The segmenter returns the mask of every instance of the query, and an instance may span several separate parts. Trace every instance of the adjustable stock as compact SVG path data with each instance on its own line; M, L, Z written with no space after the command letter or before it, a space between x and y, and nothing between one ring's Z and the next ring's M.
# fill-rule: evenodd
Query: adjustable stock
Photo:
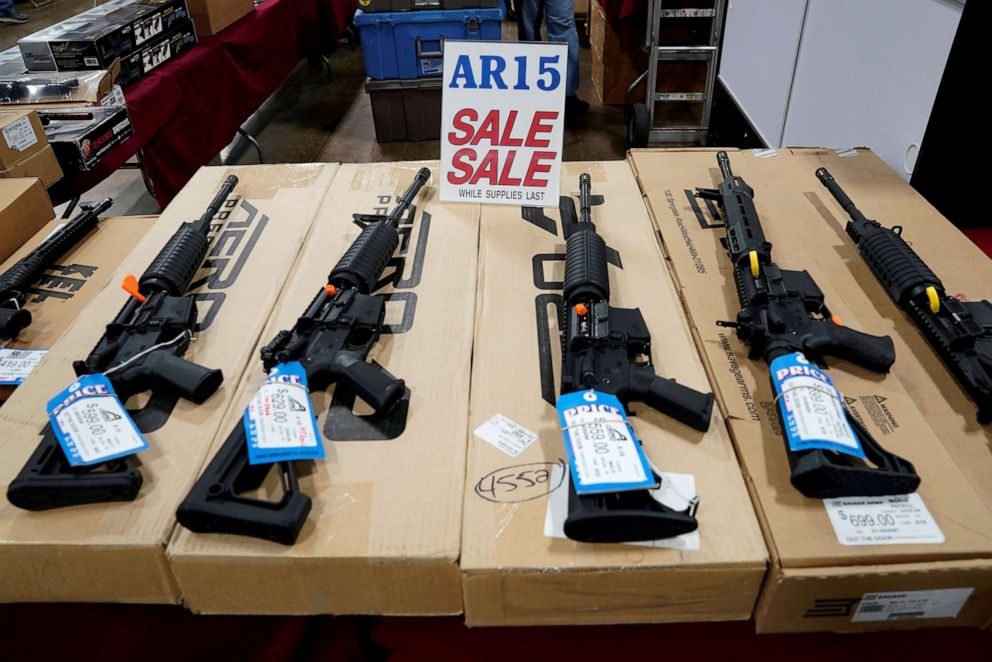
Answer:
M568 516L564 525L565 535L570 539L581 542L598 543L615 543L645 541L670 538L696 530L699 526L695 517L696 503L691 504L685 511L676 511L663 505L652 497L648 489L579 496L569 480Z
M312 507L311 499L300 490L295 469L291 462L278 463L284 496L277 502L242 496L244 492L256 489L263 483L271 468L271 464L249 465L246 439L243 425L239 421L217 454L197 481L177 510L177 519L185 528L198 533L222 533L247 536L269 540L286 545L295 543Z
M20 508L33 511L40 511L75 505L135 500L144 480L130 456L112 460L96 467L73 467L68 463L50 424L45 427L42 440L18 475L8 486L7 498L10 503Z

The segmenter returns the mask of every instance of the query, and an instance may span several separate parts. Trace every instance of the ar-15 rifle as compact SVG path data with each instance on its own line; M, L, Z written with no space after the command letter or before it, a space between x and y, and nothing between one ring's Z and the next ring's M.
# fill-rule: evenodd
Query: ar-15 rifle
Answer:
M717 158L723 179L718 189L696 189L699 197L717 201L726 223L726 249L734 267L734 276L741 309L735 322L716 322L720 326L736 328L737 337L749 345L749 359L763 358L769 364L779 357L798 352L822 365L826 356L841 358L876 372L886 373L896 359L891 337L873 336L839 325L826 307L823 294L808 272L780 269L771 259L772 244L766 241L753 202L753 190L739 177L733 175L727 153L720 151ZM876 467L871 467L852 456L818 449L792 451L786 441L792 485L805 496L815 498L903 494L913 492L920 482L911 463L884 449L844 407L844 415L859 439L866 456Z
M81 212L61 228L54 232L40 244L0 276L0 339L12 340L33 321L31 313L24 308L31 286L60 258L83 239L98 224L99 216L112 206L112 200L108 198L97 202L81 205Z
M75 78L58 80L42 78L15 78L11 79L0 80L0 103L10 103L14 102L29 103L54 97L66 97L79 88L79 80Z
M713 402L712 393L704 394L655 374L650 354L651 342L650 333L639 309L616 308L609 305L610 289L606 245L590 218L590 176L584 173L580 178L580 219L567 238L563 291L566 307L563 316L561 394L591 389L614 395L626 409L630 402L641 402L697 430L704 431L709 427ZM580 495L576 492L573 479L570 484L568 515L563 528L568 538L584 542L628 542L672 537L697 529L694 504L684 511L674 511L655 500L647 489Z
M324 285L291 330L282 330L260 352L266 374L279 364L298 360L303 365L310 393L324 391L333 384L353 390L377 412L387 411L400 400L406 391L404 380L393 377L376 362L366 363L367 356L381 334L385 313L384 298L371 294L399 243L398 224L429 177L431 171L422 167L389 216L354 214L355 222L364 228L330 273ZM288 545L294 544L311 509L311 499L300 490L294 461L278 462L283 494L279 501L268 501L241 495L262 485L272 464L250 464L244 423L237 424L177 510L177 521L197 533L224 533L261 538Z
M230 175L199 220L182 224L139 279L129 275L121 286L131 296L86 359L73 363L76 376L103 373L123 404L132 396L150 390L157 393L171 393L197 404L204 403L220 386L224 378L221 370L208 369L181 358L188 348L197 324L198 314L194 298L184 295L207 253L210 222L237 184L239 178ZM18 476L8 487L7 498L13 505L29 510L44 510L74 505L135 499L144 480L132 457L117 458L94 466L70 466L49 422L43 431L43 439Z
M861 255L896 304L905 310L964 389L978 405L977 419L980 424L992 423L992 305L989 301L963 302L947 294L940 280L902 237L902 226L887 228L863 215L825 168L819 168L815 174L850 217L845 230L857 246Z

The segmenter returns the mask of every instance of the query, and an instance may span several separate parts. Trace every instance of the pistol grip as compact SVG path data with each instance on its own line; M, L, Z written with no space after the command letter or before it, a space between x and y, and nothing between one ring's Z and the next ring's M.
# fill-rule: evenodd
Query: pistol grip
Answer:
M335 361L334 370L337 377L337 381L354 390L356 394L377 412L389 409L398 401L405 391L405 381L392 376L377 363L367 363L357 356L340 354Z
M819 332L806 341L805 347L811 355L816 357L833 356L853 363L878 373L887 373L895 361L895 350L893 340L888 336L875 336L861 332L836 324L831 321L820 322Z
M713 393L702 393L670 379L659 377L647 369L633 372L631 388L632 399L641 401L656 410L697 430L705 432L709 428L713 404Z
M223 381L223 374L221 370L209 369L163 351L157 351L151 353L143 362L142 368L139 372L140 376L150 380L156 388L177 394L181 397L196 404L202 404L219 388Z

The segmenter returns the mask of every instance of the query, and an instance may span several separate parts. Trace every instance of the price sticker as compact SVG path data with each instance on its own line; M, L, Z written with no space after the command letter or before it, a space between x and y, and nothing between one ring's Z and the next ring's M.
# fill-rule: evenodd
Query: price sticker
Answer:
M865 593L853 617L851 622L872 622L902 620L915 620L939 618L957 618L960 611L974 592L974 588L952 588L947 589L889 592Z
M797 451L816 449L829 450L863 459L865 455L860 443L844 412L840 393L833 385L830 377L810 363L802 353L793 353L772 360L770 371L790 450Z
M564 394L559 398L557 409L563 433L572 476L577 494L587 494L622 491L656 487L658 483L643 452L641 445L628 421L623 407L615 396L591 390Z
M108 378L101 374L83 376L48 402L47 411L54 432L71 466L87 466L130 455L145 450L150 447L118 398Z
M944 535L919 494L873 497L848 497L822 500L839 543L846 546L912 544L942 544L945 540Z
M100 104L104 107L121 107L125 106L125 99L121 88L119 85L115 85L110 92L101 99Z
M248 445L249 464L259 464L286 461L324 458L324 450L310 398L305 369L298 361L275 366L246 408L243 419Z
M2 129L2 133L5 143L11 150L18 151L23 151L38 143L38 138L32 125L30 120L30 116L25 116L9 124Z
M0 386L15 386L22 383L47 354L48 350L30 349L0 349Z
M497 413L475 429L474 434L488 443L512 457L516 457L533 443L538 438L535 433L520 425L503 415Z

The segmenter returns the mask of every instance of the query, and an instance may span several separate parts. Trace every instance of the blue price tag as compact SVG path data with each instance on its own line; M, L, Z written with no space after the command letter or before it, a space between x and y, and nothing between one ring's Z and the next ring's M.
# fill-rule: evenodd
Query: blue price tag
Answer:
M301 363L295 361L274 367L245 410L243 420L248 446L249 464L259 464L298 460L313 460L325 458L324 449L311 402L305 370Z
M844 413L841 396L828 375L809 362L802 353L794 353L774 359L770 366L772 381L783 421L789 447L793 451L817 449L834 451L863 459L865 455L860 442Z
M72 466L87 466L130 455L150 447L118 398L108 378L101 374L83 376L48 402L46 409L55 435L65 453L67 459Z
M562 395L558 400L557 408L574 486L577 494L588 494L623 491L657 487L658 483L644 453L643 449L627 419L623 406L614 395L589 390Z

